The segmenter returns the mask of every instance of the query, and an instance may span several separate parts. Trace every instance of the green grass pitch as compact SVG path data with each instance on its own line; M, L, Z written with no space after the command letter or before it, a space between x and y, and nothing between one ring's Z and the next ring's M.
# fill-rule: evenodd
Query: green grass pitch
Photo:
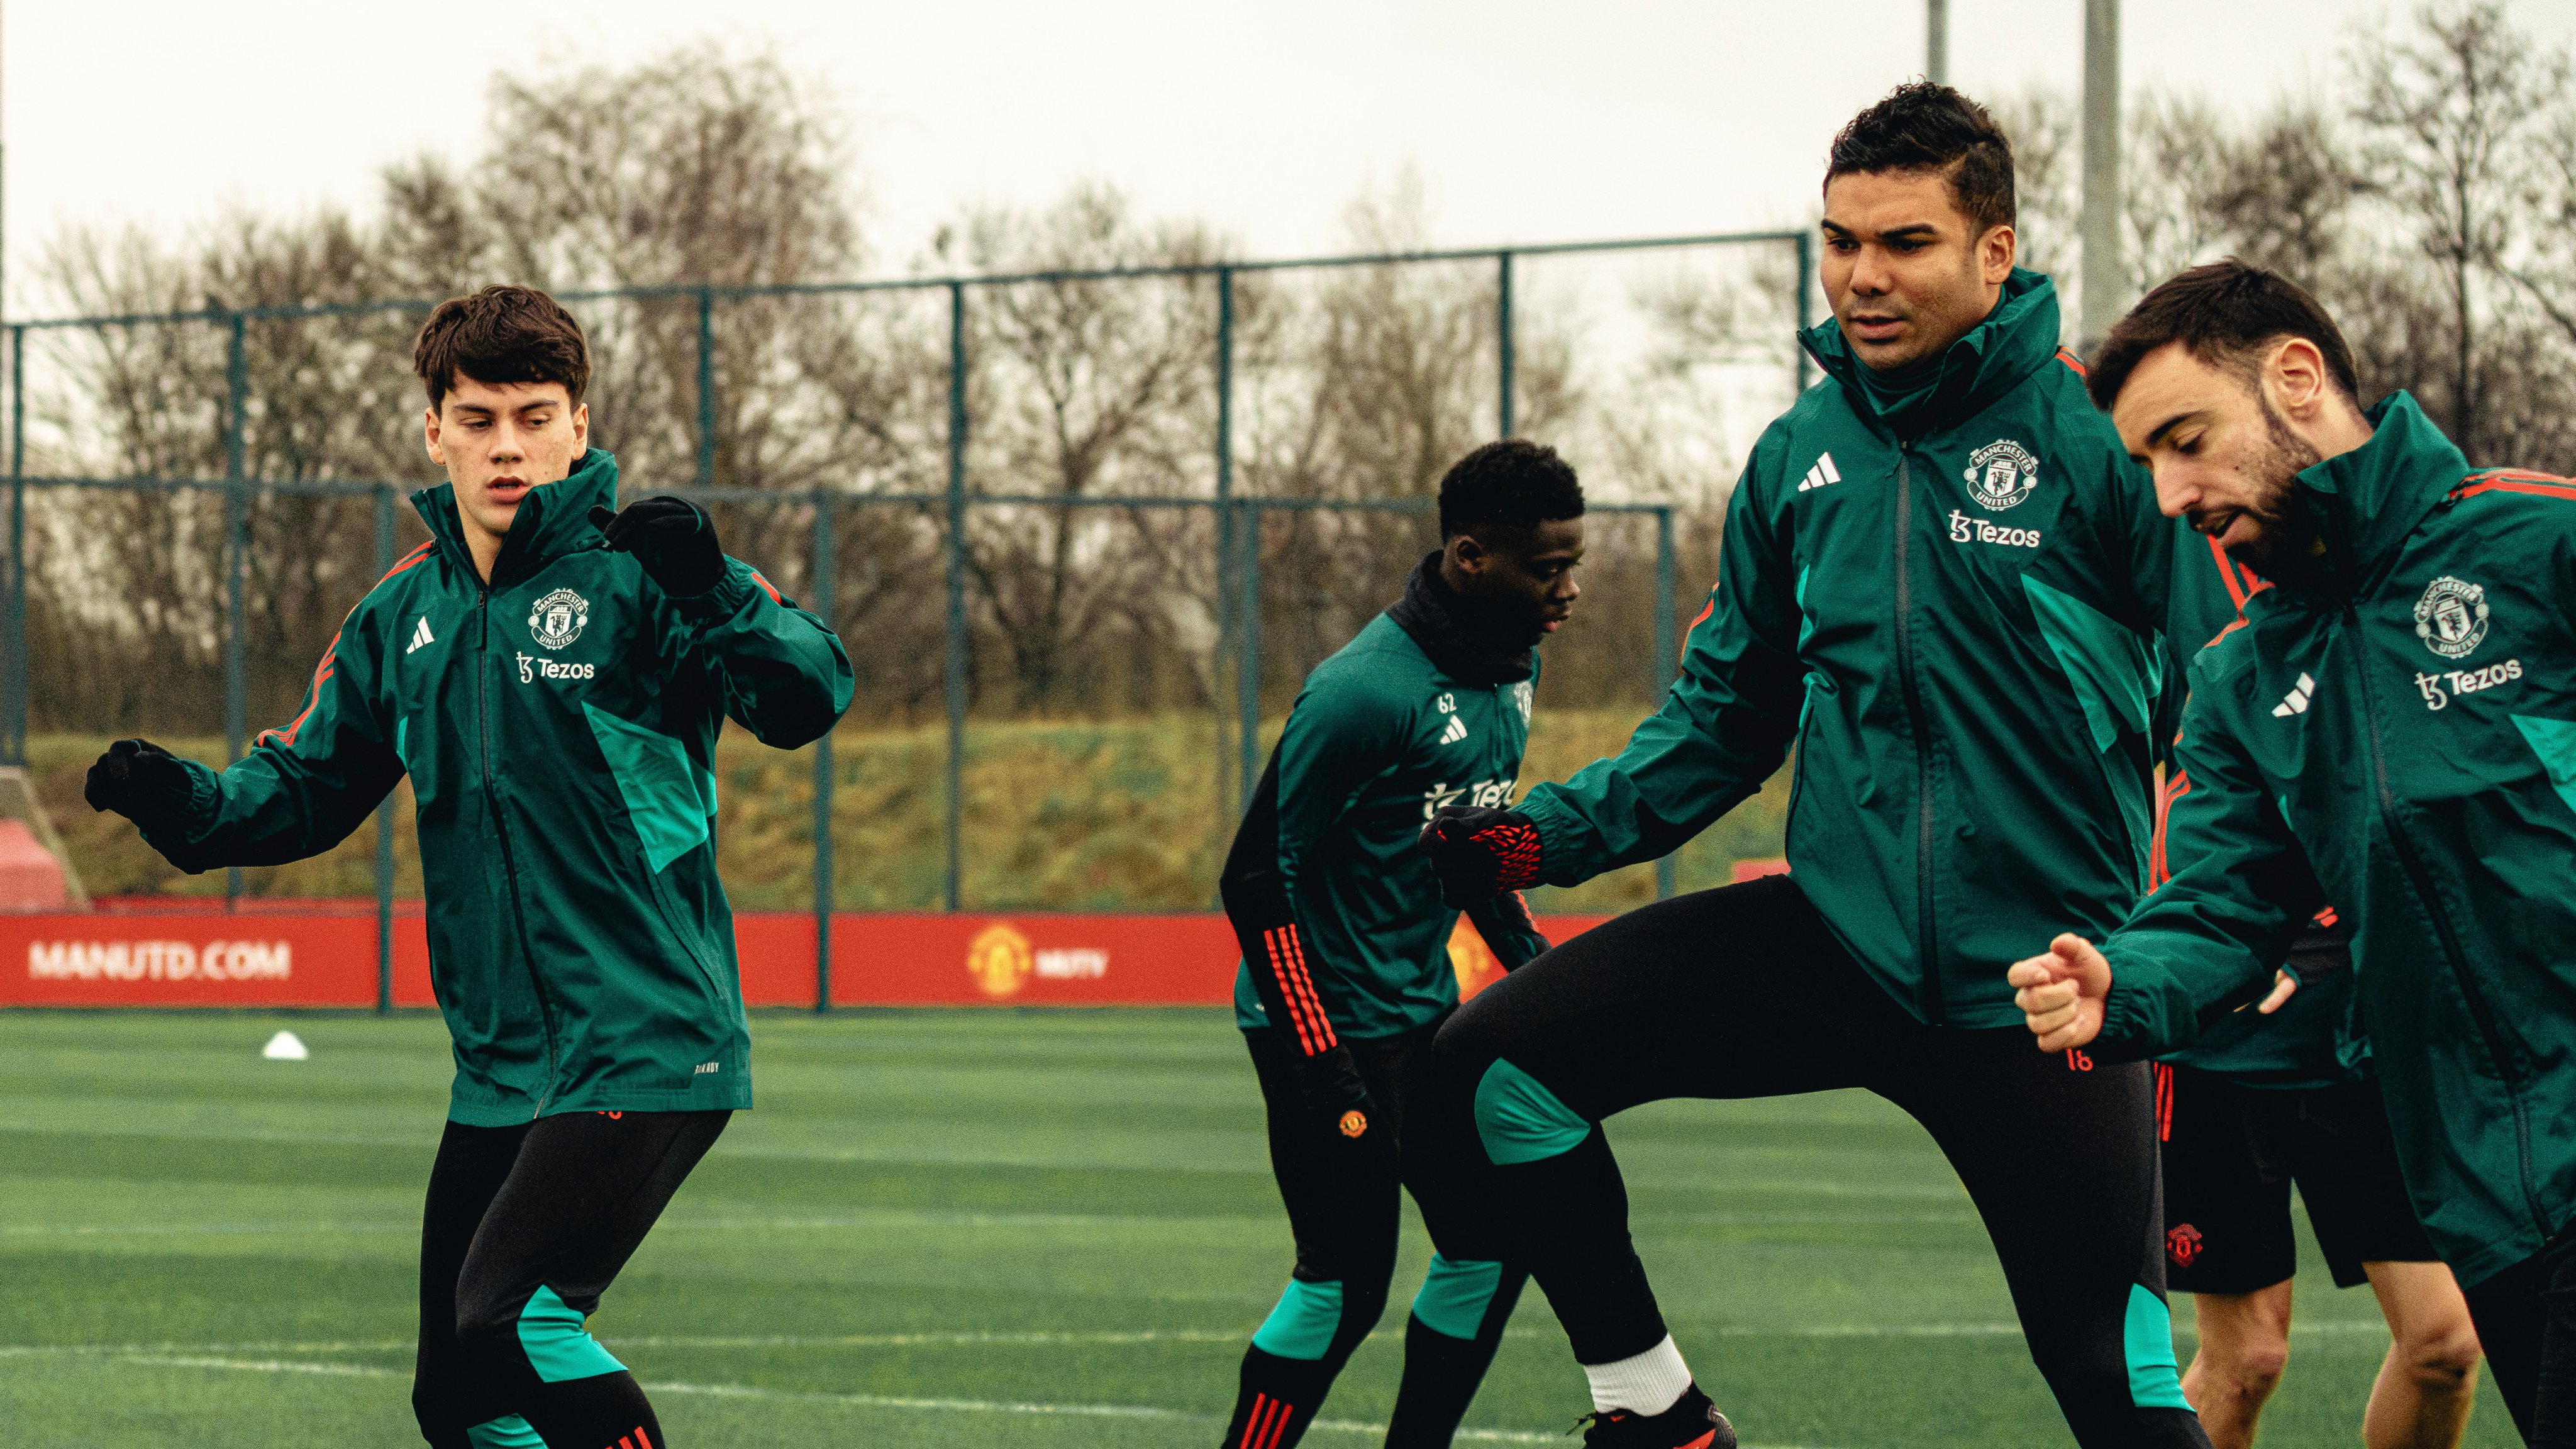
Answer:
M931 1012L761 1017L754 1026L759 1108L738 1118L605 1302L592 1327L649 1384L675 1445L1214 1446L1242 1345L1286 1277L1291 1247L1267 1172L1251 1071L1226 1016L1196 1011ZM435 1017L0 1014L0 1438L30 1446L398 1446L418 1443L407 1403L419 1199L444 1106L447 1046ZM1981 1230L1954 1179L1914 1124L1872 1097L1837 1093L1762 1103L1662 1103L1614 1122L1642 1245L1683 1349L1754 1446L2062 1446L2067 1435L2027 1359ZM2336 1294L2308 1261L2290 1376L2265 1421L2265 1446L2349 1445L2385 1338L2366 1289ZM1532 1291L1460 1442L1555 1443L1588 1403L1553 1317ZM1412 1224L1387 1322L1347 1370L1310 1444L1369 1445L1393 1398L1403 1312L1429 1250ZM2489 1386L2469 1436L2480 1447L2515 1442ZM311 1044L307 1063L265 1063L257 1049L281 1025Z

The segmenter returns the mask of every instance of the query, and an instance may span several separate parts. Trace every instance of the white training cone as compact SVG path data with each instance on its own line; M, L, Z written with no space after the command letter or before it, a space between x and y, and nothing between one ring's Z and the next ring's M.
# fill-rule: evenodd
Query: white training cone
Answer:
M267 1043L261 1053L264 1059L283 1061L303 1061L309 1057L308 1049L292 1031L280 1030Z

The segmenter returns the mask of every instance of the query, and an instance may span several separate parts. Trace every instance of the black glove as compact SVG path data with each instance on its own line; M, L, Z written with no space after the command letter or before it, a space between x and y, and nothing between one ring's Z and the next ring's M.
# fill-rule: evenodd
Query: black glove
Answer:
M1452 805L1439 808L1420 835L1421 846L1430 856L1447 905L1461 910L1483 903L1500 894L1518 891L1537 883L1541 843L1533 820L1517 810Z
M138 822L165 818L184 810L193 793L193 782L184 765L163 748L138 738L116 741L87 771L83 796L94 811L114 811Z
M1324 1052L1302 1058L1298 1064L1298 1087L1303 1104L1330 1124L1343 1139L1371 1147L1383 1146L1390 1140L1381 1127L1378 1112L1347 1045L1338 1044Z
M723 575L725 559L710 516L693 503L668 495L645 499L613 514L605 507L593 506L588 520L604 533L602 548L633 553L648 575L672 598L689 598L711 590Z

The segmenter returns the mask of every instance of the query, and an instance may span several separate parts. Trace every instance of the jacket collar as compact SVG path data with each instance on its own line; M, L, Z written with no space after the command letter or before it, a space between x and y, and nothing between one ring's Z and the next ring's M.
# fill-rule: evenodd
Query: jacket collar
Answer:
M2365 412L2375 431L2363 446L2320 462L2297 474L2295 505L2304 509L2313 531L2316 567L2281 564L2279 582L2305 592L2348 598L2376 584L2388 571L2405 539L2470 471L2467 459L2404 391L2398 391Z
M1474 688L1529 680L1535 673L1534 645L1525 638L1512 637L1497 629L1447 586L1440 573L1442 552L1434 550L1421 560L1407 581L1403 598L1385 611L1444 675Z
M565 479L531 489L523 498L493 568L492 588L540 569L560 556L597 545L600 535L587 516L591 506L616 507L617 469L614 456L594 447L586 451ZM417 491L410 500L436 541L472 575L472 555L464 536L452 482Z
M2061 322L2053 281L2043 274L2016 267L2004 283L1995 309L1943 353L1931 382L1886 416L1878 411L1861 376L1865 366L1851 352L1836 320L1830 318L1800 334L1800 342L1823 370L1842 386L1854 413L1904 438L1916 438L1954 426L1993 404L2056 355Z

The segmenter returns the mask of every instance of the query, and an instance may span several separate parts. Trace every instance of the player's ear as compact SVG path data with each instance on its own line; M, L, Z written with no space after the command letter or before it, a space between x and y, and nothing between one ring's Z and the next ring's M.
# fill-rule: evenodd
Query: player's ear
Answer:
M426 451L430 460L435 464L444 467L445 463L440 441L441 434L439 410L434 406L425 410L424 421Z
M1461 570L1472 573L1481 571L1486 565L1489 552L1469 533L1463 532L1448 540L1444 546L1446 551Z
M571 417L571 430L576 443L586 447L588 426L587 405L585 401L574 406Z
M1981 276L1988 285L1998 285L2008 278L2017 260L2017 232L2011 224L2000 224L1987 230L1978 242Z

